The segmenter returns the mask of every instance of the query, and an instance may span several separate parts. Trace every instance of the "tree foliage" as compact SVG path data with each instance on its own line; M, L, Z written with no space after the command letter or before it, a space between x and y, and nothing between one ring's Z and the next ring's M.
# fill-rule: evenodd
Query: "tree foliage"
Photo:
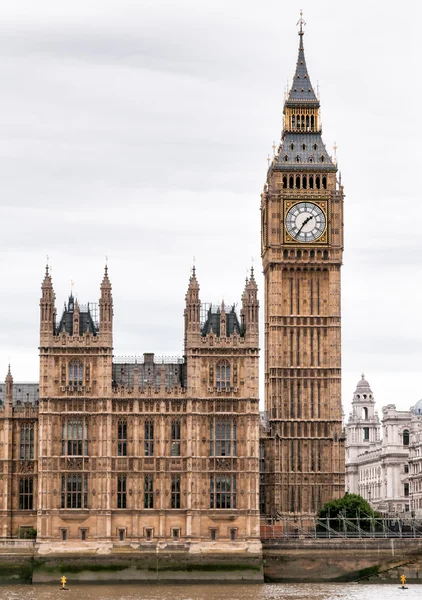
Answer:
M361 496L357 494L352 494L346 493L343 498L332 500L324 504L318 514L319 520L326 522L331 528L339 531L345 528L350 530L353 524L365 530L369 530L373 527L376 527L376 520L381 516L377 512L373 510L368 502Z

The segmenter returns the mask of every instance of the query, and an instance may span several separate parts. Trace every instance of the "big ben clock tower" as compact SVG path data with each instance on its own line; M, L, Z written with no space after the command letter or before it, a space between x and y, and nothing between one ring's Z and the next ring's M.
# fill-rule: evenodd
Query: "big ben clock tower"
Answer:
M322 140L320 118L320 104L312 86L305 61L302 14L299 23L299 51L293 82L284 105L284 121L281 144L269 168L261 202L262 224L262 256L265 281L265 407L269 422L269 436L265 442L266 457L262 505L270 515L312 515L327 501L344 495L344 443L342 434L341 387L341 320L340 273L343 249L343 188L337 180L337 167L328 154Z

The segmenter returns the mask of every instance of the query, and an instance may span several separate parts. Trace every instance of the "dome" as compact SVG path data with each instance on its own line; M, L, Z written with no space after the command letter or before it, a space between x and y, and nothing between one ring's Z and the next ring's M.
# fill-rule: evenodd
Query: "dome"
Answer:
M356 392L365 392L372 393L372 391L368 382L365 378L364 374L362 374L361 379L357 384L356 388Z
M413 414L418 415L422 415L422 399L418 401L413 408Z

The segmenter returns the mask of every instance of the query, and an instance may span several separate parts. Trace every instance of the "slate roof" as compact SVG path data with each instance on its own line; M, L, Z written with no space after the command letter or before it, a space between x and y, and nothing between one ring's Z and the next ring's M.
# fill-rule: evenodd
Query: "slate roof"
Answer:
M165 371L165 383L166 387L173 387L177 386L186 387L186 363L181 359L174 359L174 362L164 362L158 358L156 363L153 354L146 354L144 360L134 360L116 359L112 366L112 380L113 386L123 386L131 388L135 386L144 387L159 387L161 383L161 373L163 367ZM137 381L135 381L135 368L138 370Z
M13 396L13 405L16 406L28 402L33 405L37 404L39 400L39 383L21 383L17 382L12 384ZM0 405L4 406L5 400L6 383L0 383Z
M211 331L220 338L220 315L221 313L220 308L209 307L207 318L201 329L201 335L205 336L211 332ZM234 304L230 311L226 313L226 336L230 336L235 332L240 335L242 334L241 329L235 309Z
M333 172L337 171L337 167L332 161L326 149L320 132L286 132L283 138L280 152L279 153L276 162L272 167L276 170L284 171L300 170L326 172L328 171Z
M291 106L298 103L301 105L308 103L312 104L314 106L320 104L313 89L308 72L306 64L303 42L303 31L299 31L300 41L296 69L291 88L286 102L286 106Z
M65 302L64 310L60 321L57 326L56 333L57 335L64 331L73 336L73 319L75 302L72 294L71 293L67 306ZM87 332L97 335L98 331L98 326L95 324L90 312L89 307L79 306L80 313L79 322L79 335L82 335Z

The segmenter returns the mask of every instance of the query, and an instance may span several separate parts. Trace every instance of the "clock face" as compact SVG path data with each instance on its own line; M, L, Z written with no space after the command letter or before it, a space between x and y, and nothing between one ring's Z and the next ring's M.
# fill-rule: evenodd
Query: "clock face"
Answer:
M286 229L290 236L297 241L305 243L314 241L320 238L326 228L326 218L322 208L311 202L300 202L291 207L287 213L286 218Z

